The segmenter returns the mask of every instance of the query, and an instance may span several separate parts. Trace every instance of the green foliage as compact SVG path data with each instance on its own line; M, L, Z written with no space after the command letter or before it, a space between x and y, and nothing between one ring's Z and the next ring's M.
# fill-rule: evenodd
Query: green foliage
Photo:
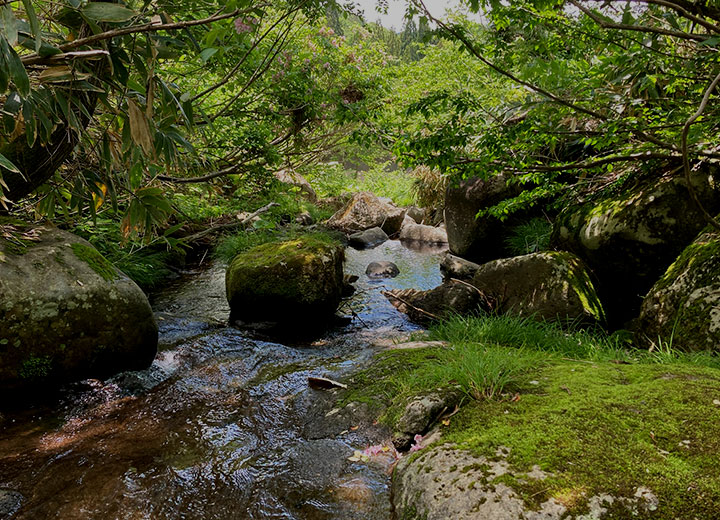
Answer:
M511 253L515 255L522 255L547 250L549 246L550 237L552 230L552 224L543 218L535 218L518 225L510 229L509 236L504 240Z

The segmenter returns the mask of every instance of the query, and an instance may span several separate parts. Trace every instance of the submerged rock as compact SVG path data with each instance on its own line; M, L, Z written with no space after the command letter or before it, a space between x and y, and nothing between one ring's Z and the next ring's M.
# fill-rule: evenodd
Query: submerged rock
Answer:
M371 248L381 244L388 240L388 236L380 227L374 227L369 229L351 234L348 238L350 246L351 246L357 249L362 249Z
M340 244L326 237L307 235L300 238L283 242L268 243L239 254L232 261L226 273L226 293L231 311L231 320L287 322L300 321L325 315L332 315L339 305L344 285L342 267L345 252Z
M30 227L22 224L13 226L15 232L8 233L9 238L0 238L0 391L34 388L41 382L43 387L86 378L103 378L124 370L143 369L150 365L156 353L158 338L158 329L147 298L137 285L109 262L88 242L72 234L50 226Z
M328 227L347 233L353 233L375 227L381 227L386 234L391 235L399 231L405 216L405 211L380 200L377 196L369 192L360 192L354 194L344 207L336 212L327 222Z
M388 261L372 261L367 267L365 273L370 278L394 278L400 273L399 269L395 263Z
M501 313L510 313L522 316L533 316L539 319L553 320L554 319L605 322L604 311L590 278L581 260L571 253L563 252L541 252L511 258L495 260L482 265L475 272L472 283L493 301L494 310Z
M578 255L598 279L598 293L607 311L612 326L620 326L638 315L643 297L669 266L706 225L705 219L693 203L683 177L667 176L659 179L655 178L624 191L618 196L567 209L556 221L550 245L555 249L570 251ZM713 170L693 173L692 182L704 206L712 213L720 212L720 174Z
M720 351L720 232L708 227L678 258L668 269L664 276L652 287L643 302L638 323L637 341L641 344L648 347L661 341L686 351L709 350Z

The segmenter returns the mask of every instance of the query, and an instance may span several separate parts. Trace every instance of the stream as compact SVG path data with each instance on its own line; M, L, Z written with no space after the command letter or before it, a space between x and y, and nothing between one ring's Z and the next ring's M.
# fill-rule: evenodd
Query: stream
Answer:
M54 402L27 410L0 413L0 518L17 520L264 519L391 519L392 513L388 483L393 457L374 457L370 463L348 461L355 450L378 444L390 445L389 435L360 404L338 411L335 392L309 389L307 376L320 376L342 381L395 339L418 329L382 297L382 289L405 288L429 289L441 284L438 250L414 251L393 240L371 250L346 249L345 273L358 275L357 292L342 304L339 313L353 318L312 340L303 338L302 331L288 331L281 344L251 331L226 326L229 313L224 290L224 265L215 265L187 273L151 298L160 330L159 352L149 370L122 373L106 381L91 380L66 387ZM387 259L399 265L400 276L373 282L364 275L368 262Z

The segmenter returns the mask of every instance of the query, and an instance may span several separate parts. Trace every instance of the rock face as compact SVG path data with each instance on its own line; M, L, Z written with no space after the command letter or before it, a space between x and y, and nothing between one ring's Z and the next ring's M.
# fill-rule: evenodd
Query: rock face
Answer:
M556 223L551 240L552 248L574 252L582 259L598 280L598 293L608 312L611 326L619 326L638 315L642 298L676 258L707 224L692 202L684 178L666 177L644 183L616 198L586 204L580 207L575 207L560 215ZM716 170L693 173L692 181L704 206L714 214L720 211L720 174Z
M338 307L344 285L342 267L344 251L341 245L327 238L308 235L298 239L261 245L236 256L230 264L226 273L226 293L231 311L231 320L254 321L290 322L332 314Z
M3 239L0 232L0 391L31 388L41 382L43 387L86 378L103 378L123 370L143 369L150 365L157 350L158 330L147 298L136 284L111 264L88 242L67 232L48 226L32 229L21 224L14 224L10 239Z
M382 278L392 278L397 276L400 271L395 263L388 261L372 261L367 267L365 272L368 277L377 279Z
M426 211L423 208L419 208L415 206L409 206L406 211L407 216L411 218L418 224L422 224L425 218Z
M421 291L410 289L387 291L383 293L393 305L401 312L406 313L411 320L421 324L425 324L434 320L454 314L469 314L478 311L482 308L487 309L483 295L476 289L468 284L456 282L449 282L427 291Z
M507 176L499 175L486 180L478 178L463 181L458 185L449 185L446 191L445 206L445 220L450 251L454 254L475 262L481 262L502 257L504 253L503 235L502 230L505 224L495 217L475 217L480 210L496 205L502 201L517 196L523 189L518 185L507 185Z
M443 257L440 264L440 270L445 281L447 281L453 278L465 281L471 281L473 278L480 265L469 261L451 254L448 252Z
M689 246L669 268L665 274L651 289L642 304L639 321L638 342L646 346L657 343L659 338L668 343L672 337L672 347L690 351L703 350L720 350L720 232L708 228Z
M405 215L405 210L393 206L381 200L371 192L360 192L354 194L349 202L341 209L336 212L327 222L328 227L347 233L353 233L375 227L381 227L386 234L391 235L398 232L402 225Z
M366 230L351 234L348 238L350 246L351 246L357 249L362 249L371 248L381 244L388 240L388 236L380 227L375 227Z
M440 227L436 227L419 224L407 223L407 221L400 231L400 240L407 241L413 241L431 243L444 244L448 242L448 236L446 230Z
M604 312L589 276L581 260L571 253L563 252L541 252L512 258L495 260L482 265L476 270L472 284L485 294L493 301L494 309L501 313L511 313L523 316L534 316L540 319L563 319L605 322Z

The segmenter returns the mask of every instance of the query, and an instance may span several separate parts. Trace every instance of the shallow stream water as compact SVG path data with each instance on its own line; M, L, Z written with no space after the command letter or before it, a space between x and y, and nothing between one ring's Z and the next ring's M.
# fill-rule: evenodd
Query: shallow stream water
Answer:
M354 450L377 444L390 444L388 433L359 408L337 412L335 392L309 389L307 376L327 377L341 381L394 339L417 329L381 295L381 290L393 288L429 289L440 283L438 250L412 251L394 240L364 252L348 249L344 272L359 275L358 290L339 310L353 320L332 329L312 341L289 330L280 344L250 331L227 326L228 308L224 293L224 268L220 264L188 273L151 299L160 329L160 350L149 370L123 373L107 381L87 381L63 390L58 402L23 411L0 413L0 517L20 520L253 519L388 519L392 516L389 492L389 474L393 457L376 458L370 463L348 461ZM400 276L373 282L363 272L372 260L390 260L399 265Z

